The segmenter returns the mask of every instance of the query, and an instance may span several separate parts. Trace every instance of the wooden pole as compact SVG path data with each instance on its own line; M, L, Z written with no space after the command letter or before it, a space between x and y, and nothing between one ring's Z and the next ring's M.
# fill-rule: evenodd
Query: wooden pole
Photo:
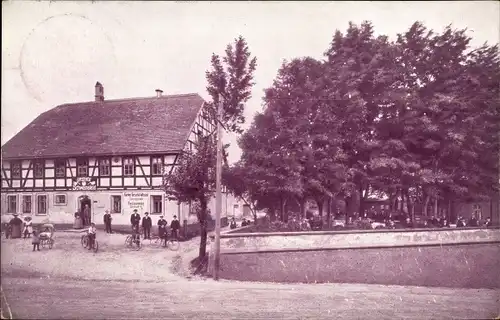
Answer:
M222 128L221 123L222 105L222 101L219 101L217 108L217 147L216 180L216 192L215 225L215 240L214 265L213 276L214 280L219 280L220 258L220 240L221 218L222 201L221 194L221 181L222 159Z

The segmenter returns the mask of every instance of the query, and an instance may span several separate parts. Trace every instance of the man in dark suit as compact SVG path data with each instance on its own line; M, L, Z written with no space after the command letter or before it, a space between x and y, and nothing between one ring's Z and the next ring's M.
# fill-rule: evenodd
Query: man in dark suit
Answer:
M88 204L85 204L85 206L82 213L83 217L82 219L84 226L86 226L90 225L91 221L90 216L90 209Z
M133 215L132 213L130 221L133 228L138 228L141 220L140 216L137 212L137 209L133 209Z
M106 232L110 234L112 233L111 224L112 218L110 213L109 210L106 210L103 218L104 220L105 228Z
M178 239L178 231L180 228L180 223L175 214L171 223L172 235L172 236L174 239Z
M152 221L150 217L149 216L148 212L145 212L145 217L143 217L142 221L142 225L144 233L144 239L150 239L150 232L152 225Z

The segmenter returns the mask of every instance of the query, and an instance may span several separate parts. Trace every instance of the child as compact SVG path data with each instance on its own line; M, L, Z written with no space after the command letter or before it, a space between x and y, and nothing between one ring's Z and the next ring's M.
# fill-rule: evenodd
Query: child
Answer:
M40 240L38 230L33 230L33 236L32 241L33 247L33 251L35 251L35 247L39 252L40 250L39 246L40 244Z
M24 228L24 238L29 238L33 231L32 226L32 224L31 217L25 217Z
M92 222L88 230L89 243L88 250L90 250L94 247L94 243L96 236L96 229L95 224L96 223Z

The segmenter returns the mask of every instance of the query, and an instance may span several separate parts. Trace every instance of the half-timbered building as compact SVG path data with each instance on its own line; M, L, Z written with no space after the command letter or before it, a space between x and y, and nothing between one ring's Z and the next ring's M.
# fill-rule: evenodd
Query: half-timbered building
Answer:
M114 224L128 224L133 209L138 209L140 213L149 212L155 221L160 214L170 219L176 214L181 220L196 221L196 217L190 217L190 206L167 199L162 188L163 174L173 172L179 153L186 149L192 149L199 136L211 133L215 125L201 113L204 101L198 94L162 95L162 90L156 90L156 95L151 97L113 100L105 100L103 86L98 82L95 87L95 101L60 105L40 115L5 144L2 148L2 214L32 215L35 223L48 220L55 223L73 223L74 213L87 205L91 208L92 219L100 225L105 210L111 210ZM224 192L222 216L230 214L237 201ZM214 205L213 200L210 206L213 213Z

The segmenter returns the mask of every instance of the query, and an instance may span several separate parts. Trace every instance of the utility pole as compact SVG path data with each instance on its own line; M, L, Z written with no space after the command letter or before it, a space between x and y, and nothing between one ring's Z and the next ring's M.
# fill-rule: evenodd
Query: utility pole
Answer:
M219 280L220 256L220 240L221 218L222 201L221 194L221 181L222 159L222 127L221 123L222 107L222 97L217 106L217 142L216 185L216 192L215 225L215 240L214 265L213 276L214 280Z

